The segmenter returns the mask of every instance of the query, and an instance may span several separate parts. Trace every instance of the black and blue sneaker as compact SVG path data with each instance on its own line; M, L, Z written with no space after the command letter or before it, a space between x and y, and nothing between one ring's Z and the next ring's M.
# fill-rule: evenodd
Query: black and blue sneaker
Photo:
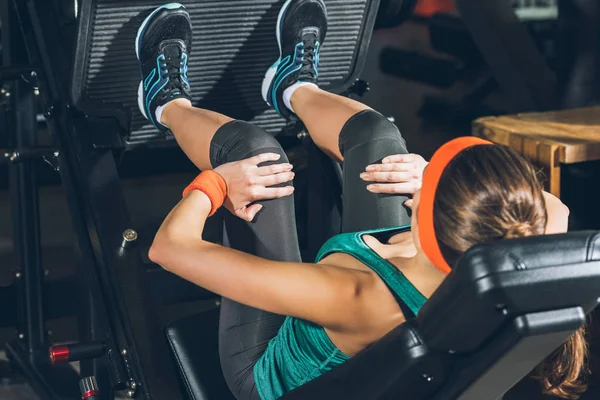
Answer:
M139 61L142 77L138 92L138 104L142 114L162 132L169 130L156 119L156 109L177 98L185 98L191 100L191 91L187 75L188 65L188 57L191 51L192 37L192 28L189 15L184 6L178 3L170 3L157 8L144 20L138 31L136 42L136 53Z
M268 70L263 81L262 90L263 99L277 111L282 117L288 118L292 113L285 105L283 99L283 91L297 82L304 82L317 84L318 76L319 50L325 38L327 29L327 11L323 0L286 0L279 14L276 33L280 51L280 57Z

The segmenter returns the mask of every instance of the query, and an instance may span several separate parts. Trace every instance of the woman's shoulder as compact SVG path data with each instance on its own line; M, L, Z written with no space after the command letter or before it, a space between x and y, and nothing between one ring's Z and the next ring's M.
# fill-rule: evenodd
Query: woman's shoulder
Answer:
M414 257L417 251L410 231L406 231L395 235L386 242L382 242L375 237L370 235L366 235L362 238L365 244L382 258L388 260L393 258L397 258L401 259Z

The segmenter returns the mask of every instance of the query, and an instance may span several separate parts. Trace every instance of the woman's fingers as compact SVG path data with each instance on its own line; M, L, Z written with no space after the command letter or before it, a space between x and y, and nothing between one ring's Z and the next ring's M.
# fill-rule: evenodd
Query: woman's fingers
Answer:
M263 207L263 205L257 204L253 204L253 205L246 207L244 207L236 211L236 215L242 219L248 222L252 222L254 219L256 215Z
M404 204L405 206L411 209L413 208L413 199L409 199L404 202Z
M253 201L272 199L282 198L291 195L294 191L294 186L277 187L279 188L265 187L256 186L251 189L251 194Z
M366 169L367 172L386 172L393 171L402 172L415 171L416 169L414 164L410 163L389 163L385 164L375 164L367 166Z
M419 160L421 156L414 154L410 153L412 154L406 154L392 155L384 158L382 161L383 164L392 163L408 163Z
M268 166L258 167L256 170L256 175L261 176L266 176L280 173L290 171L293 169L293 165L288 163L282 163L280 164L276 164Z
M296 175L292 172L281 172L283 173L278 173L270 175L264 176L255 177L253 181L257 185L267 187L276 185L292 181Z
M280 159L282 155L275 153L264 153L257 155L247 159L243 161L242 162L248 165L257 166L262 163L265 162L272 161L276 161Z
M411 182L400 183L386 184L371 184L367 186L367 190L373 193L390 194L413 194L417 192L420 188L420 182L411 181Z
M368 182L391 182L398 183L407 182L417 178L413 172L365 172L360 175L361 179Z

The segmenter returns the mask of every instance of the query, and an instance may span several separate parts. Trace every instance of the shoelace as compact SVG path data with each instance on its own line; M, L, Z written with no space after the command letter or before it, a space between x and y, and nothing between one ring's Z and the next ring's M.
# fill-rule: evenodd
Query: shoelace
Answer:
M163 77L169 77L168 83L163 89L163 97L174 92L178 90L182 92L186 90L188 84L183 81L182 76L184 65L184 60L183 55L179 57L170 57L169 59L165 59L161 64L161 72Z
M308 77L312 79L316 79L317 73L315 69L316 55L316 45L317 39L316 35L308 35L304 38L302 69L301 67L300 75L303 76Z

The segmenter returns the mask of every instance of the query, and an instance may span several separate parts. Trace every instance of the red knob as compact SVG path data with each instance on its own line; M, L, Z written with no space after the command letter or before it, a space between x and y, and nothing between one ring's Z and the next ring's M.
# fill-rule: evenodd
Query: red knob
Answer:
M82 400L86 400L94 396L99 396L100 394L101 393L97 390L91 390L87 392L85 392L82 396Z
M52 365L60 363L66 363L70 361L70 351L69 347L65 345L66 346L54 346L50 347L49 354Z

